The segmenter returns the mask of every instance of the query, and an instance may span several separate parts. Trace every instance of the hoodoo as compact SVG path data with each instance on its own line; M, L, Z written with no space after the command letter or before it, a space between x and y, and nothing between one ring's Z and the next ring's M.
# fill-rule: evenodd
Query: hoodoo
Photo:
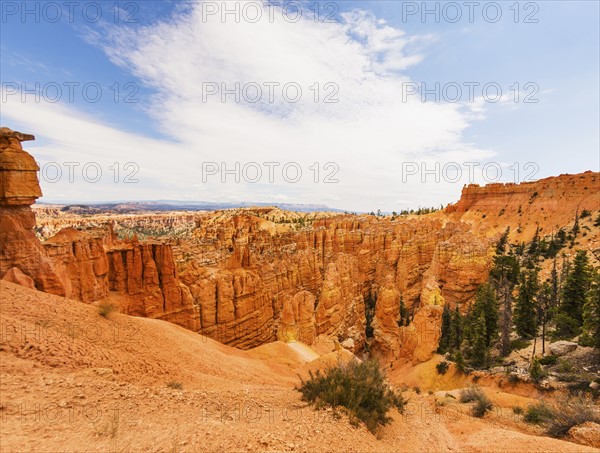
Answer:
M34 233L35 216L30 207L42 194L37 176L38 166L34 158L22 148L21 141L35 140L33 135L25 134L3 127L0 131L0 276L9 281L30 286L31 280L37 289L54 294L65 296L66 292L64 286L56 274L44 252L44 248Z

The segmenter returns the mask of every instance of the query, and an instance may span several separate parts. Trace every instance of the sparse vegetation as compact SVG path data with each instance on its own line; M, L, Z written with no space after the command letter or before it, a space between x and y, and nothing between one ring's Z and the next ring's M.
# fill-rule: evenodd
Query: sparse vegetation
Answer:
M474 401L479 393L481 393L481 391L478 387L474 386L461 390L460 395L459 401L462 403L466 403Z
M589 399L579 396L560 399L554 408L542 401L528 407L523 419L528 423L546 426L546 433L553 437L564 437L572 427L579 425L586 422L600 422L600 418L594 408L593 402Z
M559 402L557 408L552 417L547 417L547 434L556 438L564 437L572 427L587 422L600 422L600 418L595 411L591 401L582 397L574 397L576 398L564 399Z
M542 365L547 366L551 366L556 364L558 360L558 357L554 355L549 355L543 357L539 359L539 363Z
M439 362L436 366L437 373L440 375L445 375L449 367L449 363L445 361Z
M166 384L167 386L167 387L172 389L181 390L183 389L183 384L179 382L175 381L170 381Z
M101 316L106 318L111 313L115 310L116 307L112 304L111 303L103 302L98 305L98 311L100 315Z
M548 374L546 370L542 366L537 358L534 358L531 365L529 372L532 379L535 383L541 382Z
M573 370L573 366L571 362L566 359L560 359L558 360L557 371L560 373L568 373L572 371Z
M472 408L472 413L474 417L482 418L483 416L493 408L493 404L481 389L475 386L462 390L460 394L460 403L466 403L473 402L475 403Z
M551 407L546 404L546 403L542 401L529 406L528 407L524 416L524 421L531 424L542 424L546 422L554 417L554 412Z
M522 339L517 339L512 341L511 340L510 346L511 350L519 350L527 348L531 343L532 342Z
M522 415L524 413L524 409L522 407L518 406L513 406L513 408L512 409L514 414L518 415Z
M511 385L515 385L522 381L521 380L519 376L515 373L510 373L508 376L508 381Z
M322 374L319 369L315 374L311 372L308 380L303 380L297 390L302 393L302 399L319 407L328 406L335 408L342 407L346 409L351 417L365 424L370 431L374 432L378 426L387 424L391 420L387 413L394 405L401 413L407 401L403 396L392 390L386 382L384 374L375 360L369 360L364 362L352 361L344 365L340 364L327 370Z

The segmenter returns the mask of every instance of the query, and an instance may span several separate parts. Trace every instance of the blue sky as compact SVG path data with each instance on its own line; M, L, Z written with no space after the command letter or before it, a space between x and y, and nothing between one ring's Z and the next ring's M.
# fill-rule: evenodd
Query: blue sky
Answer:
M316 22L314 2L302 2L286 7L248 2L240 4L240 14L220 17L222 2L197 3L148 1L144 2L75 2L70 17L67 2L27 3L30 13L23 17L23 2L2 2L1 37L2 125L37 135L37 141L26 145L43 167L41 179L45 202L168 199L326 204L347 210L398 210L408 207L445 204L457 199L464 182L493 182L496 167L503 171L499 181L513 181L518 166L520 181L534 168L534 178L599 169L599 2L479 2L470 21L466 2L428 2L425 7L440 12L422 17L423 2L321 2ZM280 83L270 103L263 96L258 103L219 98L222 86L233 87L248 84ZM435 101L431 93L423 104L419 94L406 95L406 89L424 85L434 90L437 82L453 96L452 86L463 88L457 102ZM303 90L299 102L289 102L279 87L291 81ZM421 172L435 167L457 163L463 177ZM481 90L488 83L501 88L503 96L494 104ZM17 92L23 88L33 90L41 88L40 99ZM223 162L232 171L227 176L213 170ZM471 103L464 83L477 83ZM250 13L262 6L261 20L253 23ZM218 87L219 93L207 97L208 83ZM492 177L478 169L491 162ZM467 163L479 165L470 178ZM303 15L297 22L292 21L298 6ZM319 84L319 102L314 102L315 83ZM322 102L328 93L337 103ZM537 103L523 102L528 93ZM68 85L73 86L73 100L68 97ZM303 177L293 182L297 167ZM67 173L70 164L75 170L70 180ZM463 18L452 23L457 10ZM81 88L88 83L87 97ZM322 22L333 13L331 23Z

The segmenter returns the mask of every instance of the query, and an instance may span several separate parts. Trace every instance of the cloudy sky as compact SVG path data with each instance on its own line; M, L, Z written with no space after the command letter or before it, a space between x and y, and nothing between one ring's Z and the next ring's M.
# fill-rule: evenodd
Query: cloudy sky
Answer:
M537 179L553 175L599 169L599 2L466 2L351 1L335 2L180 2L1 2L1 125L36 135L37 141L24 144L42 166L41 179L45 202L132 200L180 200L322 204L352 211L394 210L444 204L457 200L463 184Z

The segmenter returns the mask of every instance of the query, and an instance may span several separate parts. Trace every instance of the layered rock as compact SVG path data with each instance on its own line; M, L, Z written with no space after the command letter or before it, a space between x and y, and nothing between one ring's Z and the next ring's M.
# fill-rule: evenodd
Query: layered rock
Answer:
M192 330L198 330L199 324L199 312L198 307L194 305L189 289L180 283L177 275L170 245L157 243L139 243L135 241L119 241L111 243L103 256L108 262L106 271L109 289L124 297L119 298L122 311L132 315L161 319L175 323Z
M21 141L34 140L33 136L13 131L7 128L0 128L0 276L2 277L13 268L19 269L20 273L30 278L37 289L54 294L65 296L66 291L59 277L54 270L51 262L47 257L41 244L37 239L33 231L35 224L35 217L30 207L42 194L37 176L38 166L32 156L22 149Z
M322 336L333 338L359 351L367 341L373 353L385 360L403 358L417 362L429 359L438 346L443 305L448 304L464 312L473 299L478 286L487 279L495 240L509 225L521 239L536 223L542 230L566 226L578 210L596 210L598 173L586 173L521 185L467 186L460 201L438 214L395 218L357 215L287 213L276 208L251 208L202 213L91 214L85 207L85 219L72 210L54 207L39 211L54 216L38 224L38 233L47 240L42 243L34 235L35 218L29 206L41 195L35 174L38 165L20 146L20 140L29 137L4 130L2 140L1 234L0 277L49 292L92 302L107 298L119 304L124 313L170 321L233 346L249 348L276 340L313 342ZM409 326L398 326L401 297L412 317ZM367 339L367 304L374 301L373 338ZM558 207L563 208L558 215L549 211Z
M455 204L448 206L445 211L452 219L470 223L475 229L493 236L501 233L510 225L512 241L530 240L538 226L542 236L554 233L560 228L573 223L576 215L584 210L595 211L599 209L600 173L588 171L580 174L571 175L567 174L519 184L509 183L503 184L499 183L482 186L474 184L468 185L463 188L460 200Z
M38 166L33 157L22 149L21 141L34 140L33 136L2 128L0 132L0 278L47 292L87 302L95 302L109 297L112 291L120 296L117 301L125 313L168 320L193 330L199 330L199 311L193 300L188 288L179 282L170 244L140 243L136 240L118 240L114 234L111 226L106 226L108 218L97 221L97 228L89 228L90 219L79 218L76 226L87 226L84 231L73 228L69 223L67 228L50 230L56 233L42 243L33 232L36 225L35 215L30 206L42 194L37 177ZM165 218L166 224L171 227L180 220Z

